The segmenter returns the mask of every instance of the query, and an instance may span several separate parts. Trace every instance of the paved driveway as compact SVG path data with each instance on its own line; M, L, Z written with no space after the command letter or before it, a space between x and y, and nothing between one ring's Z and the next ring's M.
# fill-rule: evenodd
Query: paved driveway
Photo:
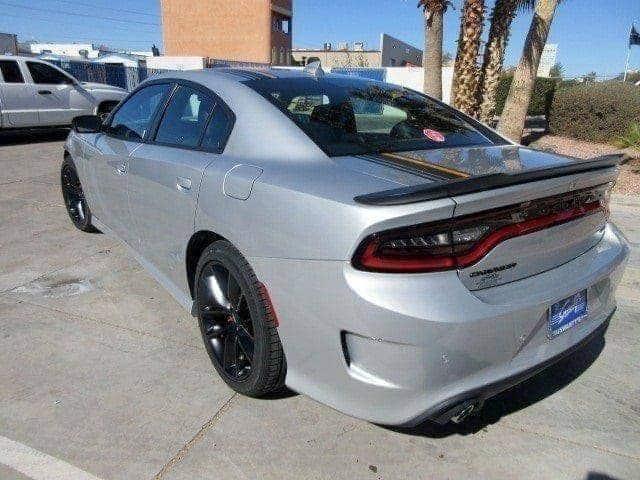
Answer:
M63 137L50 135L0 139L0 478L139 479L347 478L352 479L447 478L505 478L638 479L640 470L640 201L622 197L614 199L613 216L633 244L631 261L619 293L619 307L604 341L596 341L541 375L489 402L480 416L457 428L420 427L409 432L385 428L342 415L299 394L261 401L236 395L216 376L202 347L196 323L115 241L103 235L84 234L72 228L62 204L58 183Z

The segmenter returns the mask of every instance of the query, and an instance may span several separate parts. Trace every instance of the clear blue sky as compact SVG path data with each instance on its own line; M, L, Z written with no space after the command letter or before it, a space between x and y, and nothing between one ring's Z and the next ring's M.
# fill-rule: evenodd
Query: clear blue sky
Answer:
M148 50L153 42L161 46L159 0L0 0L0 31L18 33L21 40L37 39L41 41L90 41L133 50L140 49ZM558 60L565 66L566 75L580 75L595 71L602 75L613 75L623 70L630 24L634 21L640 30L640 0L565 0L558 10L551 32L549 42L560 44ZM294 0L294 20L293 24L294 46L319 48L323 42L365 41L369 48L378 48L380 33L384 32L421 47L423 42L423 20L416 6L418 0ZM510 65L517 63L531 17L531 13L522 13L515 19L505 64ZM453 0L456 10L450 10L445 17L445 50L454 53L458 32L461 0ZM631 67L640 69L640 46L632 50ZM489 10L494 0L487 0ZM69 15L72 12L90 17Z

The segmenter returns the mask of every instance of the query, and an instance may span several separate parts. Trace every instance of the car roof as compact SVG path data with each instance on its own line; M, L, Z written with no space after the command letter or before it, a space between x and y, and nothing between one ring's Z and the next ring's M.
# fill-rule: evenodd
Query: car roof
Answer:
M167 71L151 76L140 85L141 86L148 82L163 80L184 80L194 82L208 88L218 94L230 104L248 96L263 98L247 84L263 80L265 81L283 79L344 78L344 75L332 74L324 74L320 77L314 77L314 74L300 69L266 67L262 68L239 68L216 67L200 70ZM365 78L349 76L352 81L379 83ZM236 98L224 98L228 95L232 95Z
M204 84L208 83L209 81L224 80L235 82L244 82L253 80L291 78L309 78L309 74L300 69L275 68L271 67L259 68L214 67L200 70L166 71L153 78L169 77L179 79L184 79L194 81L198 81Z
M27 56L2 54L0 56L0 60L31 60L42 61L39 59L40 58Z
M55 66L50 61L37 57L31 56L17 55L5 54L0 55L0 60L4 61L8 60L17 61L28 61L44 63L46 64Z

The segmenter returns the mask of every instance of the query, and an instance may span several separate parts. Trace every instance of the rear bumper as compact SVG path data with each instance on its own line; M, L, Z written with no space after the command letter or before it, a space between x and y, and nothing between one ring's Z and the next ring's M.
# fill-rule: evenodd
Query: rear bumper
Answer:
M519 372L484 385L477 387L447 399L425 411L422 415L411 420L405 426L414 426L427 419L431 419L437 423L444 424L450 420L453 414L457 413L460 407L467 404L480 403L502 392L523 382L550 367L564 358L583 348L593 340L604 335L609 325L609 321L615 312L615 308L610 316L590 333L572 346L550 358Z
M354 270L347 262L250 258L258 277L267 285L280 321L280 334L288 363L287 386L341 411L373 422L394 425L413 425L427 418L444 420L451 408L468 399L485 399L528 378L577 348L602 331L615 309L614 293L623 272L629 246L614 225L608 225L599 244L573 260L552 270L508 284L473 292L463 285L456 272L405 275L368 273ZM551 340L547 334L547 312L550 305L583 289L588 289L589 318Z

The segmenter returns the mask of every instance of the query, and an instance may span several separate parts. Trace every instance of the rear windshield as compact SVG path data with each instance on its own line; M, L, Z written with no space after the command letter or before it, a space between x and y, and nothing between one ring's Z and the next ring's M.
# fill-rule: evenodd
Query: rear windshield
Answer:
M456 147L492 145L505 142L480 124L464 118L454 110L412 90L379 82L336 76L320 78L306 77L251 80L246 83L285 113L329 156L333 156Z

